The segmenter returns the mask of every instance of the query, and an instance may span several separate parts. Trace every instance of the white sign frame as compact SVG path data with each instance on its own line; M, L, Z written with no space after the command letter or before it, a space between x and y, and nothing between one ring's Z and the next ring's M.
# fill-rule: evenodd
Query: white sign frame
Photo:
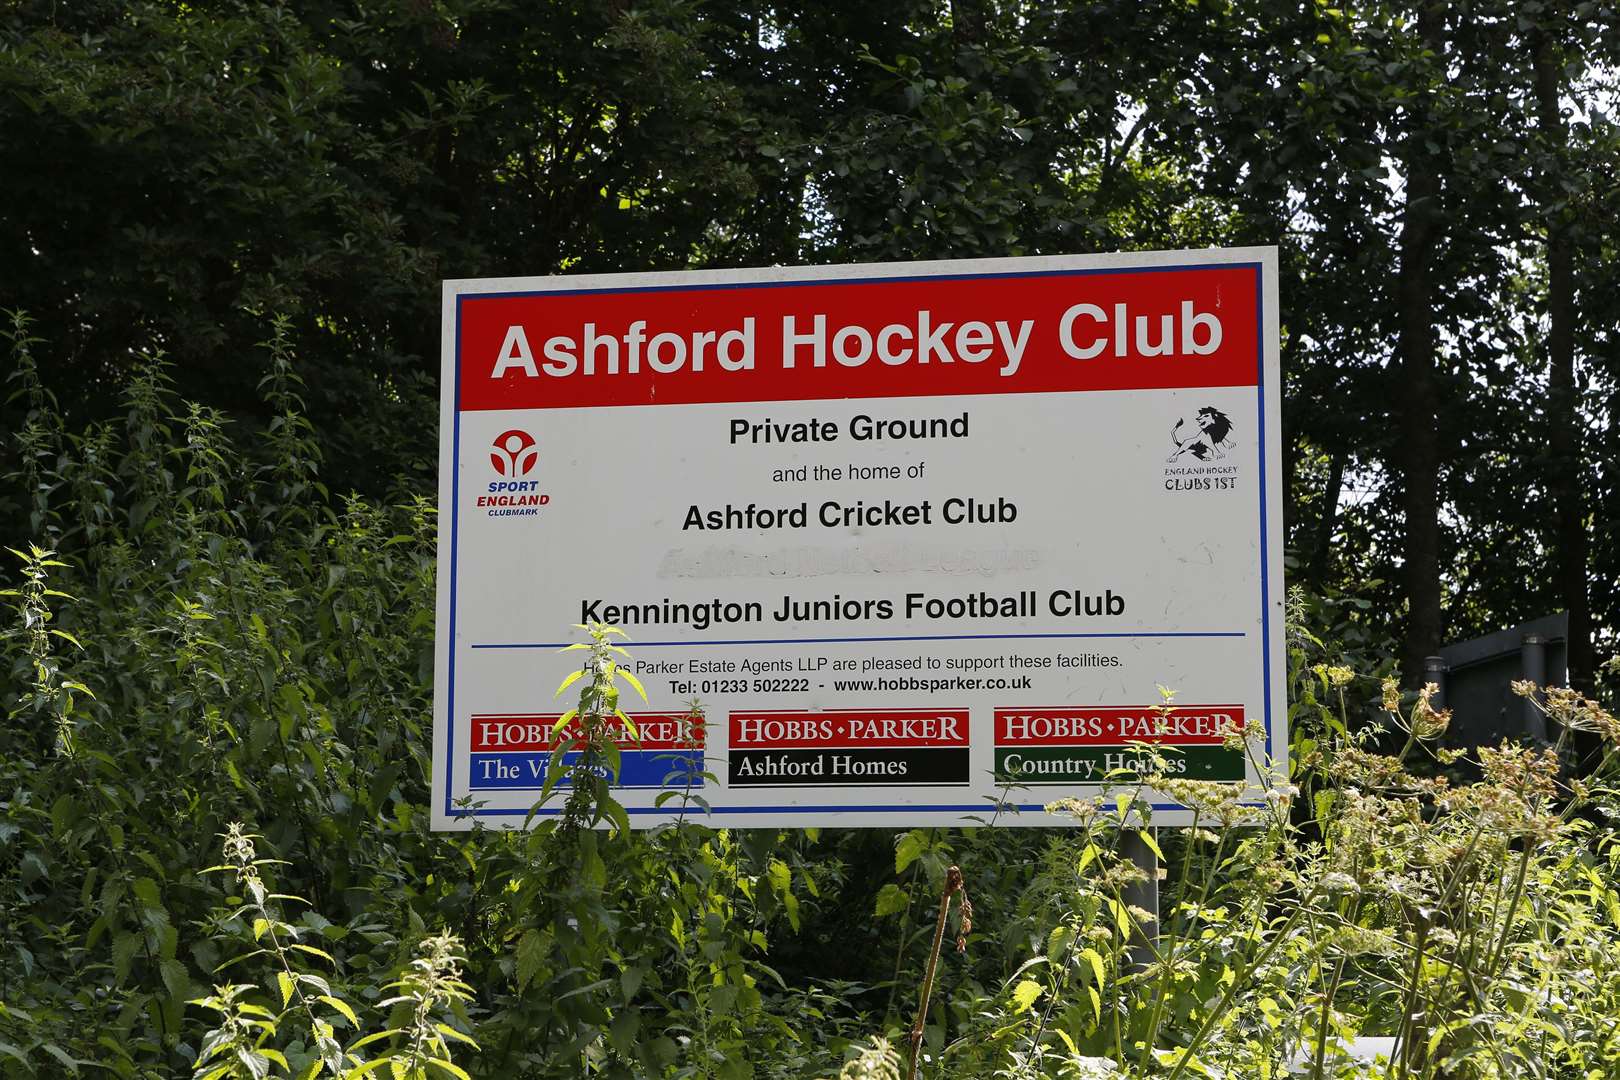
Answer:
M1226 388L1252 393L1256 431L1245 431L1232 452L1244 498L1252 500L1257 594L1249 613L1232 615L1230 631L1165 631L1156 637L1241 638L1252 650L1247 661L1257 694L1238 705L1265 729L1254 748L1286 769L1288 740L1285 684L1278 288L1275 247L1191 251L623 274L458 280L444 282L443 303L440 482L432 823L437 830L466 830L476 824L517 828L529 817L537 791L471 790L471 756L463 758L472 714L536 716L569 708L572 703L550 701L560 673L577 664L578 654L557 655L577 618L550 618L507 646L470 638L468 624L496 596L489 587L461 588L481 554L466 552L484 522L474 523L470 491L488 480L489 443L476 440L463 403L462 330L467 302L508 297L589 297L764 287L812 289L827 284L885 285L1020 278L1105 279L1134 274L1168 275L1214 269L1254 273L1254 384ZM814 796L818 789L795 787L768 802L740 801L728 780L729 711L738 711L733 700L725 712L709 711L708 766L721 780L702 792L713 813L693 807L652 807L655 791L626 790L622 799L637 827L653 827L681 817L717 826L775 827L973 825L995 817L1001 826L1066 825L1071 818L1046 813L1044 807L1059 796L1095 796L1094 785L1020 788L991 785L1010 804L999 816L980 776L959 799L902 802L892 791L878 799L864 786L840 802ZM537 411L550 416L613 407L628 416L609 438L634 440L642 419L695 405L639 403ZM638 658L681 652L667 627L653 639L638 626L626 626L632 637L625 643ZM842 399L823 394L805 401L730 401L726 410L754 414L805 402L834 413ZM984 773L991 718L974 713L971 721L972 767ZM1193 814L1159 794L1152 800L1155 824L1190 824ZM520 681L523 706L513 710L511 692L493 706L473 700L487 685ZM1129 701L1079 702L1074 707L1121 711L1152 706L1138 679ZM502 344L503 379L524 378L522 347ZM837 637L857 641L884 636L862 632L857 624L846 634L780 635L816 645ZM652 711L665 714L680 707L677 698L650 685ZM684 642L688 650L711 647L721 651L771 641L763 634L736 644ZM487 657L510 649L509 675L488 675ZM568 789L561 786L534 817L541 821L559 811ZM584 467L585 446L559 451L555 444L546 448L548 461L572 452L572 466ZM540 507L533 515L576 516L590 509L575 505ZM480 422L497 415L528 423L536 410L485 410ZM1261 778L1250 768L1247 801L1258 802ZM851 703L821 700L808 711L848 709ZM979 701L952 699L938 706L984 708ZM906 706L891 701L867 711L900 713ZM635 480L625 477L623 499L636 498ZM785 704L774 697L751 707L767 711ZM1181 688L1180 702L1211 700ZM498 570L520 580L523 567L515 565ZM543 348L538 338L528 347L537 363ZM1089 395L1115 390L1032 392ZM857 402L894 404L895 400L868 396ZM1001 637L1036 639L1053 635L1033 633ZM1098 319L1097 343L1105 340L1103 319ZM1197 391L1194 382L1167 390ZM828 364L828 377L841 375L836 364ZM957 397L920 399L956 403ZM1097 638L1132 636L1097 632Z

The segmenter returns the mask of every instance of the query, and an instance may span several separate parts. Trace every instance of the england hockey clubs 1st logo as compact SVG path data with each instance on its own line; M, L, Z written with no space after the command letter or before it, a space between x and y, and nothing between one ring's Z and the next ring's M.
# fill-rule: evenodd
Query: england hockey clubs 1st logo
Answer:
M538 492L538 479L525 479L536 470L540 455L536 438L529 432L519 429L511 429L496 436L491 445L489 460L498 479L488 481L485 490L477 495L475 505L490 517L533 517L550 502L550 495Z
M1235 447L1233 422L1225 412L1207 404L1192 415L1177 418L1171 428L1170 439L1173 448L1166 460L1164 471L1164 490L1175 492L1212 492L1237 490L1239 467L1228 458L1228 452Z

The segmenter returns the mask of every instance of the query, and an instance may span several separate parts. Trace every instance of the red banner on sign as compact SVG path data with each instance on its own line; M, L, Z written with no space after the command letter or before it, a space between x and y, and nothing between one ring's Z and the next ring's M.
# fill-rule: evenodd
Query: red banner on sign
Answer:
M828 749L966 747L969 743L969 709L941 709L891 709L823 711L754 711L730 713L730 749L824 748Z
M983 276L811 281L754 285L462 295L456 328L459 370L458 409L470 411L651 404L902 397L1257 385L1259 266L1231 264L1145 271L1065 271Z
M1244 728L1244 708L1239 705L1208 705L1200 706L1177 706L1166 711L1155 707L1027 708L995 709L995 741L997 746L1073 745L1142 742L1181 745L1209 745L1222 743L1228 732Z
M553 738L552 731L562 713L544 714L476 714L471 717L470 752L549 751L561 742L572 743L579 738L580 728L576 719L563 729L560 740ZM686 712L630 713L640 739L632 737L617 718L606 718L604 724L619 746L629 749L685 749L704 746L704 728Z

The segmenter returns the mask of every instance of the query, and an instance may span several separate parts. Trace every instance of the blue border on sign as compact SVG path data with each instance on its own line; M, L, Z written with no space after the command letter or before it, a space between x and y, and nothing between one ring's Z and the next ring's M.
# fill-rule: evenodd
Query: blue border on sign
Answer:
M975 804L835 805L811 805L711 807L707 813L715 815L753 813L804 813L824 811L844 811L874 813L994 811L995 807ZM456 816L521 816L548 817L562 813L561 809L491 808L456 810ZM631 815L661 814L674 816L664 807L625 807L626 812ZM1045 812L1046 803L1023 804L1004 803L1005 808L1019 811ZM1186 808L1176 803L1151 803L1153 810L1180 810ZM689 816L699 820L707 814L699 809ZM676 791L681 789L662 789Z
M1268 754L1271 750L1272 735L1271 665L1269 627L1269 539L1267 471L1268 449L1265 400L1266 390L1264 378L1265 354L1263 264L1248 264L1253 266L1255 275L1257 344L1257 412L1259 423L1259 502L1261 569L1261 604L1260 619L1262 643L1263 712Z
M1262 709L1268 752L1271 748L1273 711L1269 622L1269 512L1266 486L1268 451L1265 409L1264 266L1258 261L1012 272L834 278L762 282L728 282L456 294L453 421L449 642L446 713L445 812L446 817L551 816L561 810L503 808L459 809L454 804L455 693L461 406L461 332L463 304L469 300L543 296L575 296L656 292L795 287L1070 276L1087 276L1250 268L1255 273L1258 429L1262 673ZM1178 632L1154 634L1106 634L942 635L936 636L746 640L694 642L637 642L636 647L855 642L914 640L963 640L996 638L1175 637L1246 637L1245 632ZM710 814L838 812L894 813L984 811L978 804L824 805L710 807ZM471 644L472 649L507 648L561 648L565 643ZM631 814L668 814L663 807L625 808ZM1045 804L1006 804L1019 811L1043 811ZM1153 804L1155 810L1183 809L1179 803Z
M1258 269L1262 264L1246 262L1175 264L1131 267L950 274L881 276L853 278L823 278L786 281L730 282L544 290L527 290L457 294L468 299L505 299L535 296L572 296L655 292L797 287L881 283L903 283L1068 276L1123 275L1253 267Z
M457 599L459 516L459 463L461 416L461 333L463 296L458 294L456 300L454 359L454 407L452 461L452 493L450 550L449 615L449 638L446 717L447 731L447 754L445 764L446 816L466 816L465 812L459 813L454 810L452 794L454 784L455 738L457 625L458 605ZM469 760L469 783L471 779L471 765Z
M1063 632L1006 634L922 635L760 639L721 639L698 641L634 641L636 648L677 646L690 647L780 644L814 644L968 640L1089 639L1231 638L1249 636L1243 631L1187 631L1183 632ZM572 642L474 643L468 647L476 650L533 649L561 649Z

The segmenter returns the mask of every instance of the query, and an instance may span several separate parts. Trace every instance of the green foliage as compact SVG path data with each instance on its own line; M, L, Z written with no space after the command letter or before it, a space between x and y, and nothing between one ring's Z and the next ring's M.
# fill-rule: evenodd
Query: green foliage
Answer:
M1602 777L1579 789L1523 749L1455 762L1433 745L1441 714L1387 686L1404 535L1396 339L1403 214L1443 218L1434 258L1443 583L1454 630L1481 631L1556 607L1547 493L1572 474L1591 505L1592 603L1600 640L1614 640L1620 580L1620 474L1607 466L1619 403L1614 330L1597 300L1614 293L1615 125L1600 106L1617 70L1611 17L1593 4L1491 3L1441 11L1439 50L1413 32L1421 6L908 0L886 5L647 2L531 6L497 0L359 6L23 0L0 13L0 300L7 312L0 428L0 585L0 1077L306 1075L308 1070L490 1077L891 1077L899 1071L950 867L961 867L977 911L965 954L944 950L922 1029L924 1076L1271 1076L1292 1056L1315 1078L1365 1074L1341 1049L1355 1033L1407 1037L1394 1076L1598 1078L1618 1073L1620 805ZM610 787L621 654L596 627L577 683L584 756L526 831L433 835L426 819L435 549L431 431L441 277L1277 242L1283 257L1286 476L1291 578L1289 681L1294 753L1261 828L1157 833L1168 867L1158 959L1132 967L1131 866L1109 814L1082 807L1065 833L1012 829L999 806L982 829L735 831L712 828L691 789L678 828L628 833ZM1584 469L1548 457L1546 240L1556 226L1573 245ZM1568 122L1545 125L1533 109L1531 53L1559 63ZM1604 728L1604 712L1549 696L1564 731ZM1438 168L1435 200L1412 210L1406 178L1419 159ZM1213 818L1233 813L1230 791L1197 790Z
M261 871L280 860L256 858L255 839L234 822L223 839L226 862L203 872L230 872L237 892L227 897L227 909L214 915L213 942L221 947L239 941L245 948L215 967L215 975L229 969L238 978L252 961L261 961L271 975L265 987L243 982L214 986L214 994L187 1002L217 1016L216 1026L201 1039L193 1080L258 1080L282 1074L308 1080L324 1075L357 1080L386 1068L392 1076L421 1080L441 1074L467 1079L467 1073L453 1062L451 1044L478 1045L467 1033L440 1019L440 1010L450 1008L461 1025L468 1025L464 1004L471 999L471 988L460 980L461 944L453 934L441 934L421 940L418 955L395 980L378 989L361 989L362 998L394 992L374 1004L392 1026L363 1035L356 1008L334 987L330 975L307 970L312 958L327 972L336 962L327 950L310 944L328 922L310 911L299 925L284 920L280 905L301 902L300 898L270 892ZM336 1037L339 1023L356 1035L345 1049Z
M49 1076L94 1066L120 1076L249 1075L394 1068L445 1074L444 1061L481 1075L760 1075L742 1062L774 1055L784 1076L835 1068L847 1038L814 1039L782 1019L811 1008L835 1028L850 1014L827 990L793 986L764 960L771 936L793 927L839 869L805 859L805 841L689 825L659 834L631 833L608 788L619 684L636 685L605 630L585 649L575 717L605 766L576 768L565 811L529 831L433 835L427 817L435 519L422 499L384 507L354 495L333 505L318 478L322 458L301 410L301 369L276 325L267 339L266 410L282 421L247 454L231 441L225 416L177 398L165 358L147 355L126 389L124 421L69 433L45 396L36 399L36 428L60 433L37 469L41 537L56 546L19 549L7 577L0 750L0 1076ZM209 873L219 836L228 836L225 869ZM282 853L274 863L251 856L254 844ZM451 1058L460 1034L478 1039Z
M1290 1058L1323 1077L1353 1074L1346 1040L1363 1032L1400 1036L1405 1076L1479 1079L1609 1070L1620 1055L1608 1018L1620 1005L1620 848L1612 834L1615 721L1579 694L1544 692L1552 730L1587 733L1612 749L1598 773L1577 785L1560 777L1558 750L1481 751L1479 784L1448 782L1455 755L1437 746L1449 717L1394 686L1361 598L1290 597L1291 777L1263 761L1270 798L1246 811L1232 786L1151 779L1204 817L1203 827L1149 834L1146 784L1163 765L1147 754L1105 804L1073 804L1069 831L1008 830L1000 809L982 829L830 832L714 829L690 790L679 825L635 832L613 794L622 687L640 693L614 628L587 626L561 744L529 829L432 834L426 814L435 518L425 502L332 501L320 480L321 453L302 411L301 364L273 323L265 408L282 422L246 454L228 437L226 416L177 397L165 358L147 354L126 389L123 423L70 430L45 394L30 396L33 430L53 433L34 474L40 541L11 555L0 759L0 1076L171 1076L770 1077L892 1076L913 1030L923 1077L1252 1075ZM1120 847L1127 834L1160 845L1169 872L1158 937L1143 968L1135 869ZM975 902L958 951L943 948L937 901L964 890Z
M159 343L185 396L232 417L237 440L311 438L324 452L319 476L302 454L283 481L381 493L428 490L436 457L420 437L433 420L442 278L1264 243L1281 249L1287 523L1300 577L1319 592L1401 580L1409 536L1433 529L1448 637L1471 636L1572 605L1574 589L1555 572L1570 526L1615 519L1620 503L1611 457L1620 379L1613 323L1596 299L1614 292L1617 127L1607 107L1620 66L1612 17L1601 4L1555 3L1200 4L1174 0L906 0L885 4L641 1L549 6L543 19L515 0L369 5L21 0L0 16L0 157L16 166L0 174L0 306L31 311L54 348L48 365L18 349L0 469L25 479L0 506L0 542L40 540L40 476L63 434L37 418L41 395L54 395L77 427L115 417L141 360L131 343ZM274 364L261 345L268 312L286 313L274 336L321 375L300 391L310 431L286 433L276 394L255 389ZM1620 532L1593 528L1587 583L1598 641L1612 640L1620 620ZM1412 381L1397 350L1405 317L1433 337L1433 413L1414 422L1404 407ZM1549 311L1567 300L1575 379L1553 394ZM1377 629L1396 634L1411 613L1407 587L1366 590ZM1537 63L1546 62L1566 110L1551 124L1537 106ZM1421 302L1401 297L1402 267L1426 259L1433 285ZM1570 280L1554 288L1545 250L1554 232L1567 243ZM1409 515L1401 500L1414 483L1438 488L1438 512ZM1433 436L1433 475L1413 477L1406 449ZM1407 218L1436 225L1432 244L1404 253ZM1412 196L1412 169L1434 173L1434 196ZM1435 41L1416 32L1428 11Z

